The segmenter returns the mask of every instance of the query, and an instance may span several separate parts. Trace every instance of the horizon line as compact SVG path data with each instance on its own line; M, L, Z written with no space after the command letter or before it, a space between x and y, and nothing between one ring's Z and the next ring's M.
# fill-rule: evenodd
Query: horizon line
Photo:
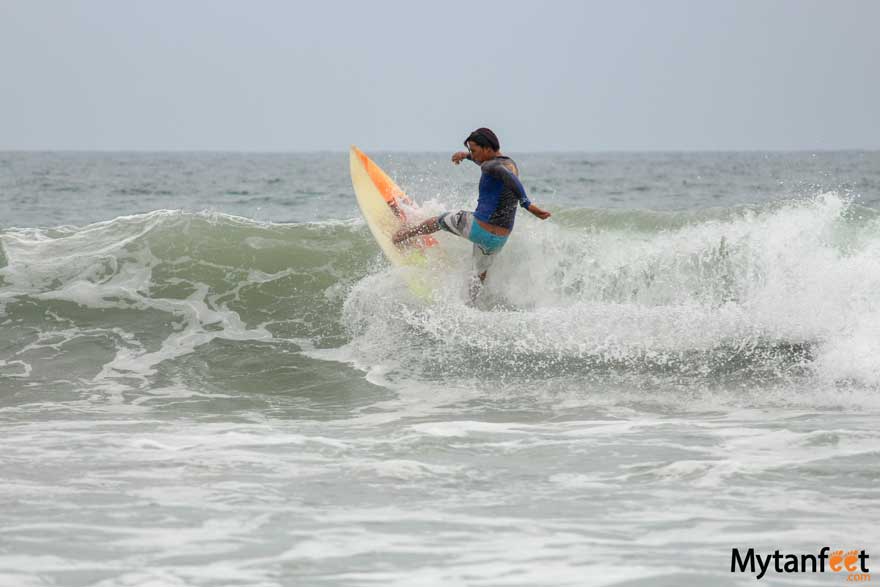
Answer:
M644 149L555 149L517 150L512 152L531 154L616 154L683 153L693 154L704 153L793 153L880 152L880 147L850 147L834 148L825 147L821 148L736 148L688 149L675 148L665 149L650 148ZM236 150L228 149L153 149L131 148L119 149L45 148L36 149L0 148L0 153L108 153L179 154L267 154L287 155L306 154L346 154L350 149L291 149L287 150L253 149ZM402 154L400 153L425 154L447 153L450 149L411 149L389 148L369 148L372 153Z

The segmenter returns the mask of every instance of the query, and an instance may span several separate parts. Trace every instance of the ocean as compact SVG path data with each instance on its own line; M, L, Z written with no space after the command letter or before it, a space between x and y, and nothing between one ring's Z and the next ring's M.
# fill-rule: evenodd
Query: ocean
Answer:
M412 295L405 272L386 263L359 214L348 175L348 153L2 153L0 157L0 585L12 587L355 586L734 586L755 584L758 571L731 571L733 548L762 554L866 551L872 572L880 551L880 152L726 153L513 153L532 201L554 214L543 222L522 211L476 305L467 304L470 246L448 234L437 236L448 263L433 278L433 300ZM429 214L475 206L478 167L450 165L448 153L381 153L362 146ZM759 585L832 585L866 578L848 571L780 572L771 566Z

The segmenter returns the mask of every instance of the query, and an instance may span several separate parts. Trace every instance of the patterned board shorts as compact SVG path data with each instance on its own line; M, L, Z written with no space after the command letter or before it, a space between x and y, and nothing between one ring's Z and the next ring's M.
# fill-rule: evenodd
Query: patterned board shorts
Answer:
M472 212L461 210L456 212L447 212L438 217L439 226L444 230L473 242L473 257L478 275L487 271L494 261L494 257L503 247L509 237L492 234L479 225Z

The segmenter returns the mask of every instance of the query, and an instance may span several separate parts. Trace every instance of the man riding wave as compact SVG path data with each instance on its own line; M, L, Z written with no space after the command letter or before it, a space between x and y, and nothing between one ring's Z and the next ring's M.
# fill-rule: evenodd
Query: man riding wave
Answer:
M519 178L519 171L515 161L501 153L499 140L493 131L487 128L479 128L470 134L464 142L467 150L452 154L452 162L457 165L466 158L481 166L482 173L479 184L479 196L475 212L462 210L444 213L417 224L403 227L392 238L393 243L398 244L416 236L434 233L441 229L473 242L473 255L476 272L479 281L471 291L471 298L475 298L497 253L504 247L513 228L517 205L521 206L542 220L550 217L550 213L531 203Z

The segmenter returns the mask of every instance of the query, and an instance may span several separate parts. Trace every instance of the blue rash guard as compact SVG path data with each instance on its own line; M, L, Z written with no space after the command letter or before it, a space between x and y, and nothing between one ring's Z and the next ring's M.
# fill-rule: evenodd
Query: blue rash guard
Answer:
M482 174L479 185L479 194L477 207L474 213L474 217L481 221L497 226L509 229L513 228L517 204L527 209L531 205L524 188L518 177L518 168L513 160L505 156L499 156L481 164Z

